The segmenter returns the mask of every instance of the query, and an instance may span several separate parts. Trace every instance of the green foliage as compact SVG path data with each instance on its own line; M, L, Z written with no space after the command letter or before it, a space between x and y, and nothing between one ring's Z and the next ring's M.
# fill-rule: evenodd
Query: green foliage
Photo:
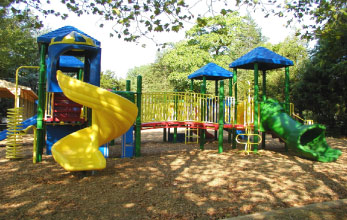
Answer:
M84 14L89 15L96 15L100 16L104 19L98 22L105 22L110 21L114 22L113 31L115 31L109 35L122 38L126 41L135 41L141 36L146 35L150 32L155 32L172 31L177 32L183 28L183 21L192 19L193 17L189 10L188 6L184 1L180 0L158 1L159 0L151 1L144 0L136 1L124 1L88 0L84 1L78 0L61 0L60 5L57 7L51 4L50 0L43 1L31 0L8 0L0 5L0 12L2 11L1 7L9 9L13 14L20 18L26 13L31 12L37 12L46 16L49 15L54 15L66 19L68 16L67 11L77 14L79 16ZM42 26L42 22L34 22L33 24L38 27ZM100 23L100 27L104 27L104 23ZM23 5L28 6L23 10Z
M117 78L116 74L112 71L108 70L105 71L107 72L101 72L100 83L100 87L106 89L113 89L121 91L125 91L125 81L121 79Z
M190 81L186 78L192 73L208 63L213 62L227 70L230 62L260 44L264 41L260 30L255 23L250 17L242 17L236 12L230 13L213 17L199 18L196 25L186 32L186 40L180 42L174 45L172 49L165 51L160 59L158 59L158 63L167 73L171 86L179 91L185 91L189 90ZM208 93L214 93L214 82L207 84ZM195 82L194 91L200 91L200 86L198 82Z
M290 83L293 84L299 80L298 74L300 66L302 66L308 57L307 45L305 40L301 40L296 36L291 36L286 38L283 42L273 45L268 44L266 47L276 53L293 61L294 65L290 67ZM267 96L276 99L280 101L284 101L284 75L285 70L286 69L282 68L277 70L267 71ZM259 80L260 86L262 83L262 76Z
M301 111L313 111L316 121L327 125L329 130L335 134L341 134L345 135L347 132L347 113L346 104L347 91L346 87L347 81L347 49L346 45L347 39L347 32L341 30L346 30L346 19L347 15L343 16L336 23L326 26L327 29L321 32L325 33L321 35L318 42L318 46L314 49L312 58L305 63L298 76L299 79L294 86L293 96L294 95L296 104Z
M126 79L131 81L132 92L136 90L137 76L140 75L143 77L142 80L142 88L143 92L150 92L169 91L171 90L167 79L167 75L165 75L165 70L161 69L159 65L155 63L155 64L141 66L139 67L135 67L132 69L128 71Z
M294 22L302 24L303 31L296 34L301 35L307 39L320 38L321 35L328 30L330 26L334 24L347 14L346 8L347 4L345 0L335 0L327 1L309 0L291 1L269 0L237 0L237 4L255 8L256 9L261 9L265 13L265 17L268 17L270 15L275 15L279 17L286 17L288 25Z
M132 1L110 1L88 0L84 1L76 0L61 0L61 7L54 7L49 0L44 1L30 0L3 0L0 5L0 17L7 9L19 19L23 19L31 12L38 12L44 15L52 14L63 19L67 18L66 10L74 13L79 16L83 14L92 15L98 15L103 17L104 22L109 21L114 22L113 28L114 32L109 35L116 36L127 41L135 41L142 36L147 36L151 32L167 32L171 31L178 32L184 27L184 22L195 18L191 12L192 8L198 7L203 5L208 8L208 12L216 14L216 1L206 1L191 2L179 0L147 1L148 0ZM302 24L303 33L298 33L309 39L320 36L326 28L328 26L335 23L341 16L345 16L346 12L346 0L323 1L311 0L292 1L268 0L237 0L235 6L251 7L262 10L265 14L265 16L274 15L287 18L287 23L290 24L295 21ZM231 13L231 3L226 0L221 0L224 5L219 14L224 16ZM199 25L205 26L206 20L199 15L196 17ZM42 27L42 21L36 21L31 24L36 27ZM312 21L308 25L307 20ZM101 22L100 27L105 25ZM28 6L23 9L23 5Z
M67 18L66 10L79 16L84 14L91 15L98 15L103 18L103 22L112 21L114 24L112 28L114 32L110 33L111 36L116 36L127 41L135 41L142 36L147 36L151 32L179 32L184 26L184 22L197 18L197 24L205 26L207 21L200 14L196 17L191 12L193 8L202 7L206 7L207 11L200 12L203 14L207 12L216 15L216 8L223 4L219 14L223 16L233 12L231 10L231 5L238 7L240 6L262 10L265 14L265 16L274 15L287 18L287 23L290 24L295 21L302 24L303 33L298 33L309 39L320 36L326 28L328 26L335 23L342 16L346 15L346 0L321 1L313 0L288 1L272 0L237 0L231 3L227 0L215 1L201 1L165 0L157 0L151 1L147 0L131 1L91 0L61 0L61 6L52 5L50 0L41 1L35 0L5 0L0 3L0 17L7 9L19 19L25 18L29 13L38 12L44 15L48 15L52 14L63 19ZM42 27L42 22L37 20L31 24L36 27ZM101 22L100 27L105 25ZM308 20L312 21L307 25Z
M36 30L32 28L31 24L34 18L29 16L25 19L20 20L16 17L0 16L0 78L14 82L16 69L20 66L26 65L27 66L38 65L39 61L39 55L36 42L36 38L34 37ZM20 74L19 80L21 85L27 86L31 87L36 92L37 82L37 71L28 71L22 70Z

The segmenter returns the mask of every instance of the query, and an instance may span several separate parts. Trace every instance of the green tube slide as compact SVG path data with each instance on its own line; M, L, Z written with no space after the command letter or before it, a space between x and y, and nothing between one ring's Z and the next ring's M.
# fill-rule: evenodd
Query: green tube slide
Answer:
M294 150L298 156L304 158L316 161L325 162L329 162L336 161L339 156L341 155L341 151L337 149L332 149L327 143L325 137L325 126L317 124L309 125L304 125L296 121L287 114L282 107L276 100L269 99L261 104L261 116L262 130L266 131L270 131L276 135L284 141L290 149Z

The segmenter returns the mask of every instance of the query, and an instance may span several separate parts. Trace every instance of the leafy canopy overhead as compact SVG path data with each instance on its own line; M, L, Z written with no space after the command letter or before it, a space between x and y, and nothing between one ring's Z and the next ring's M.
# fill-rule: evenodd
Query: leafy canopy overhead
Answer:
M313 0L288 1L278 0L236 0L231 3L227 0L208 1L160 0L139 0L135 1L131 0L124 1L120 0L60 0L61 4L66 7L58 7L49 0L5 0L0 3L0 15L9 11L13 14L21 18L31 12L38 12L44 15L51 15L59 16L63 19L67 18L69 11L80 16L82 14L103 16L104 22L99 25L103 28L105 21L111 21L113 24L111 36L115 35L127 41L135 41L142 36L148 37L150 32L157 32L170 31L177 32L184 27L184 23L193 19L199 19L203 17L208 13L214 16L219 14L224 15L240 7L247 7L255 10L259 9L265 12L264 16L275 15L282 17L287 17L288 24L294 21L301 23L304 30L303 35L310 38L320 35L326 24L334 23L339 17L346 14L346 0L333 0L329 1ZM313 24L306 24L306 20L312 20ZM35 23L36 27L42 25L40 21ZM199 11L200 7L204 9L208 11ZM199 13L193 12L198 9Z

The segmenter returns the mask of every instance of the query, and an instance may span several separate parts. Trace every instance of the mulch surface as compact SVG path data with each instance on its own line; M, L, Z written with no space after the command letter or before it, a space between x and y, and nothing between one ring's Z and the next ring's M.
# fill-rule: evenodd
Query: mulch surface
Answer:
M267 150L259 150L259 155L255 154L246 155L241 153L242 145L237 149L231 149L230 143L224 142L224 153L218 154L216 141L208 142L204 151L200 150L197 144L163 143L161 130L143 131L142 157L129 159L108 158L106 170L94 172L67 172L55 162L51 156L44 155L42 163L32 164L32 135L25 135L23 148L26 157L17 161L5 159L5 141L0 142L0 219L220 219L270 211L290 210L285 208L306 206L310 204L347 199L347 139L327 138L329 145L342 151L340 158L334 163L321 163L303 159L296 156L290 151L286 153L282 143L267 137ZM319 212L320 208L307 211L305 217L294 217L282 219L347 219L347 209L345 205L323 212ZM111 147L111 155L118 156L120 147ZM287 211L282 216L289 216ZM314 212L321 213L313 216Z

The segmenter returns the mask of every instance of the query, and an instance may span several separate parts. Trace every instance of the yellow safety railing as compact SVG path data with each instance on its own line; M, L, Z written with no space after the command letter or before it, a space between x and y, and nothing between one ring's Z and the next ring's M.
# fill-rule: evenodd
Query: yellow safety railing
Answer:
M54 106L54 93L52 92L46 92L46 100L45 105L46 103L45 110L45 120L50 119L48 118L53 118Z
M36 131L37 131L36 126L32 125L30 126L29 126L25 129L20 132L24 134L25 134L31 129L33 129L34 133L33 135L34 139L33 144L33 162L35 165L37 156L36 146L36 142L37 140Z
M170 121L187 121L205 123L218 123L219 115L219 97L214 95L188 92L151 92L149 93L142 93L141 106L141 121L144 123ZM252 124L254 120L254 113L253 115L254 103L253 99L249 95L248 99L238 104L238 109L237 124ZM235 118L235 97L225 97L224 102L225 111L224 112L224 119L226 124L234 124Z
M229 96L225 97L225 123L229 124L233 124L234 123L235 115L235 98L233 97L227 97Z
M295 119L302 121L303 124L308 125L314 124L314 121L309 119L305 119L301 118L298 114L295 114L294 107L294 103L290 103L290 116L294 118Z
M167 92L159 93L152 92L154 93L143 93L141 103L141 118L143 123L149 122L172 121L190 121L208 123L217 123L218 119L219 97L213 95L196 93L180 92ZM204 110L202 114L202 109Z

